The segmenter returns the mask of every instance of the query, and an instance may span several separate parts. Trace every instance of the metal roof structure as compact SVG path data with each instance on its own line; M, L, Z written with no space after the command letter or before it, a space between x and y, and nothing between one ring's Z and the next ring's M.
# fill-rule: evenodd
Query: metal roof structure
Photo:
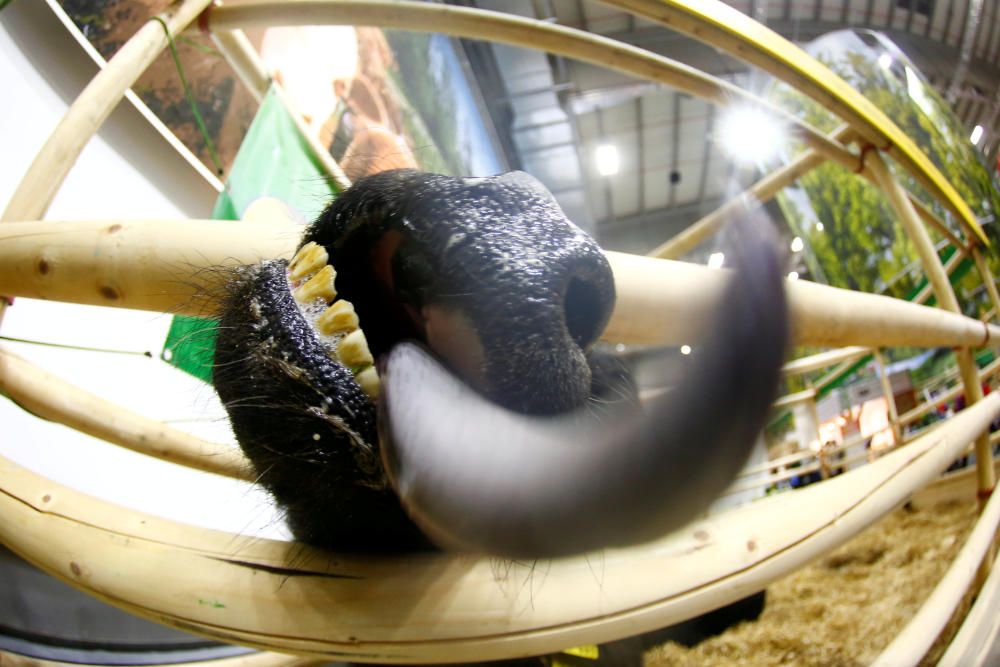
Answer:
M570 217L596 234L604 247L643 254L710 211L756 176L721 153L716 140L717 108L712 104L658 84L639 81L607 69L509 46L466 43L467 51L512 165L530 171L550 188ZM968 132L980 124L984 130L978 145L985 159L995 158L1000 137L1000 5L977 0L730 0L726 3L796 43L804 43L829 32L846 28L876 30L893 40L950 103ZM768 77L720 51L660 25L593 0L459 0L453 3L518 14L596 33L664 55L745 88L757 89ZM620 163L615 175L601 175L594 154L603 143L616 146Z

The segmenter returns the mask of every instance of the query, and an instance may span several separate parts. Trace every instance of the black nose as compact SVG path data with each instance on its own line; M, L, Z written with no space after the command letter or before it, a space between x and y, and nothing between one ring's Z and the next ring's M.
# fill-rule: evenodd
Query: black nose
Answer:
M601 283L601 279L595 280L591 275L577 275L570 279L563 298L563 316L566 329L572 340L582 348L587 348L597 340L602 332L609 316L613 301L609 302L607 291Z
M526 173L515 172L494 178L466 181L467 203L459 217L476 230L470 243L451 250L441 268L442 293L457 289L460 284L469 285L469 293L476 295L461 306L477 329L484 352L484 393L504 406L525 413L552 414L578 407L590 395L591 373L586 358L587 350L600 336L610 316L615 299L612 271L596 242L569 221L545 187Z
M598 339L606 324L614 304L613 278L608 267L594 242L565 217L552 195L537 179L523 172L515 171L491 179L497 190L509 198L508 209L521 217L518 221L508 222L512 227L523 221L547 235L534 241L551 245L544 251L554 260L540 270L548 274L540 282L550 282L560 289L544 298L553 298L561 304L563 323L571 339L582 348L587 348ZM533 277L536 273L525 261L517 267ZM561 252L558 243L568 243ZM474 183L481 179L465 179Z
M304 239L325 245L338 272L338 290L355 304L375 355L387 352L402 337L421 336L483 393L500 404L522 412L544 414L572 409L588 398L591 382L585 353L603 332L615 301L611 269L596 242L568 220L548 190L530 175L519 171L488 178L457 178L404 170L379 174L363 180L344 193L319 220Z

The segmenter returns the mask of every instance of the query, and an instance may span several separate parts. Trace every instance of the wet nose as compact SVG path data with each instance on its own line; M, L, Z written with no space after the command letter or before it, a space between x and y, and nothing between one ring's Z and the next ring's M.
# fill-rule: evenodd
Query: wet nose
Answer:
M591 373L586 358L590 346L599 338L611 314L615 297L611 269L596 242L570 222L546 188L532 177L519 171L489 179L489 194L476 203L484 219L492 221L473 249L479 256L473 262L481 269L477 300L469 305L469 314L476 323L484 352L487 395L509 408L528 413L551 414L578 407L590 394ZM481 180L471 182L474 189Z
M581 348L589 348L600 336L608 320L614 304L614 293L607 288L608 277L602 275L602 267L598 265L579 266L574 273L569 274L565 290L561 298L561 309L564 326L571 339Z
M614 304L613 276L596 243L566 218L550 191L538 180L525 172L514 171L489 179L464 179L470 181L493 180L501 191L506 190L516 203L510 208L523 211L522 218L546 234L547 238L533 238L528 243L540 244L548 262L542 266L533 267L529 250L524 243L521 248L525 255L514 262L516 267L535 280L543 291L551 284L552 290L540 297L539 305L547 309L547 300L557 307L552 311L561 314L562 323L572 340L582 348L588 347L598 339L609 317Z

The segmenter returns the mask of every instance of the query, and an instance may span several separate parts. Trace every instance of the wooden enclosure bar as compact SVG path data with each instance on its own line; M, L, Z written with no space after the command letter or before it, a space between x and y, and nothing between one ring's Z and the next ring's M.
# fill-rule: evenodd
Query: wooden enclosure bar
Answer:
M212 33L213 40L224 57L244 83L260 101L266 94L269 87L273 85L276 93L280 98L300 134L323 169L332 180L341 190L350 187L351 182L327 149L322 146L314 135L310 132L294 102L285 92L281 85L272 80L258 54L242 30L220 30Z
M267 258L291 257L302 230L292 225L221 221L107 221L77 222L29 222L0 224L0 294L80 303L202 315L214 312L217 287L230 276L225 269ZM798 344L828 347L864 346L877 347L988 346L1000 341L1000 327L955 314L882 296L849 291L799 280L786 282L794 339ZM615 277L618 300L603 338L611 341L642 344L692 344L712 323L716 303L731 272L681 262L607 252Z
M735 219L756 201L763 203L769 201L782 189L821 164L828 156L811 149L806 149L788 164L771 172L741 194L729 200L719 208L708 214L648 253L650 256L668 259L680 258ZM946 224L911 194L906 194L923 221L930 224L961 252L968 246L948 228ZM869 169L865 168L859 173L877 186L875 179ZM849 132L840 129L831 135L832 139L839 140ZM861 167L860 156L849 154ZM844 160L840 160L841 165L846 167Z
M935 409L961 396L964 391L964 385L959 384L935 397L931 400L913 408L899 417L900 425L905 426L911 424ZM1000 359L996 359L978 372L980 383L985 382L995 376L1000 370Z
M984 504L988 496L994 490L996 478L994 469L991 464L992 458L992 452L989 442L988 434L984 434L977 439L975 447L976 455L976 465L980 502ZM973 354L969 348L959 348L955 352L963 382L966 390L965 397L968 406L982 399L983 392Z
M891 204L908 236L913 243L920 259L922 267L940 307L952 312L960 312L960 307L949 280L947 273L942 264L927 229L922 223L904 190L892 174L884 160L876 152L870 152L866 157L866 165L872 172L880 188Z
M107 220L83 222L44 221L0 224L0 294L88 304L201 315L214 314L220 287L232 276L227 269L269 258L292 256L302 229L287 224L269 225L231 221L125 221Z
M813 386L819 391L823 391L828 385L834 382L838 379L853 366L856 360L846 360L813 382Z
M920 420L923 417L939 407L956 399L963 394L964 388L961 384L956 386L936 396L930 401L921 404L909 410L899 417L899 421L902 426L906 426Z
M977 347L992 345L999 340L1000 328L960 315L883 296L861 293L799 280L786 282L794 340L797 344L830 347L862 346L877 347L909 346L932 347L966 345ZM615 275L618 301L604 336L606 340L636 343L690 344L711 321L713 308L729 272L686 263L612 252L607 254Z
M786 375L796 375L810 372L838 364L844 361L852 361L873 352L870 348L854 346L831 350L793 360L783 365L782 372Z
M327 149L322 146L314 135L310 133L301 113L293 101L279 84L273 88L288 111L289 115L299 132L326 173L341 190L350 187L351 182Z
M242 30L220 30L211 32L212 40L223 56L258 102L262 102L271 84L272 80L257 52Z
M966 255L964 249L960 247L948 259L943 266L944 271L949 277L959 265ZM934 291L934 286L929 282L917 294L912 300L915 303L923 303L927 302Z
M207 441L153 419L129 411L60 379L0 346L0 391L24 409L41 418L61 424L136 452L199 470L250 481L254 479L252 468L237 448Z
M894 444L897 446L902 443L902 436L898 412L891 384L891 380L888 374L886 364L883 355L878 349L873 352L882 391L887 404L890 425L894 436Z
M549 563L543 588L532 588L533 568L512 564L499 582L493 560L439 555L355 558L261 539L241 546L234 557L232 536L130 512L60 486L0 458L0 541L55 576L134 613L222 640L310 655L323 662L336 658L423 661L493 659L550 651L583 642L606 641L683 620L757 590L847 540L896 506L938 473L976 436L980 490L992 489L995 478L985 430L1000 411L1000 394L983 398L970 348L1000 344L1000 328L964 317L923 223L935 224L958 249L950 264L970 250L997 309L1000 297L974 241L987 239L956 191L893 123L830 72L777 35L718 3L704 0L608 0L612 4L673 26L768 70L831 108L869 143L892 155L960 220L971 240L964 243L899 186L875 151L864 174L881 183L917 246L941 309L799 281L786 283L796 343L848 347L788 363L785 373L802 373L856 358L882 346L955 346L969 407L959 415L865 468L786 497L772 498L696 524L645 547L603 553L601 582L586 557ZM40 222L62 182L85 145L126 91L167 43L162 24L149 21L74 102L28 170L0 221L0 294L211 316L233 268L265 259L291 256L302 230L285 224L178 221ZM811 150L753 187L762 201L827 158L853 169L863 157L748 92L665 58L600 36L520 17L432 3L344 0L246 0L217 7L212 15L217 44L260 100L271 79L239 26L339 23L414 29L541 49L669 85L720 105L749 104L778 115ZM249 481L251 470L239 453L122 409L62 381L0 347L0 390L28 411L99 438L191 467ZM620 297L604 338L629 343L695 344L711 325L728 272L608 252ZM881 659L921 655L970 581L969 564L982 559L1000 521L1000 500L994 499L931 601ZM740 212L729 202L660 253L679 253ZM350 183L325 149L312 137L280 86L274 87L331 178L342 188ZM183 0L164 16L171 34L179 34L212 0ZM251 667L310 664L310 659L270 655L224 663ZM895 428L899 427L884 366L881 379ZM814 402L815 388L781 400ZM163 578L165 571L184 571L184 578ZM226 602L205 606L202 596ZM275 607L289 614L260 614Z
M887 513L936 476L1000 411L1000 393L957 415L929 435L862 468L790 494L781 494L698 522L646 546L604 551L600 581L594 580L592 555L546 562L545 585L530 590L533 564L512 563L498 581L494 559L427 554L393 557L334 555L298 544L259 539L242 541L234 557L233 536L130 511L59 485L1 458L0 541L41 568L125 609L193 632L270 649L326 657L431 662L446 660L495 659L548 652L583 643L603 642L672 624L747 595L836 547ZM285 609L286 614L261 614L260 609ZM165 571L184 572L184 577L162 577ZM222 606L199 604L204 599L220 600Z
M807 149L786 166L771 172L741 194L729 200L720 207L703 217L648 253L649 256L667 259L677 259L689 252L718 231L729 222L753 208L772 199L779 191L827 160L826 157L814 150Z
M977 245L971 248L971 253L979 274L990 298L993 313L1000 312L1000 294L997 289L995 278L987 265L980 249ZM987 317L987 321L991 318Z
M908 196L917 213L924 222L930 225L947 240L951 245L957 249L967 249L975 246L978 241L974 236L970 238L968 243L964 242L957 236L951 230L943 220L939 217L925 204L913 195L908 192ZM877 185L872 175L870 170L866 168L862 172L873 184Z
M772 408L781 408L814 400L816 395L816 389L811 388L798 392L780 397L772 403Z
M1000 614L996 613L1000 605L1000 558L994 560L989 577L980 590L974 604L966 616L959 630L938 663L936 667L966 667L970 665L987 665L990 651L1000 636Z
M703 217L648 253L650 256L668 259L678 259L699 245L749 208L754 207L757 202L764 203L770 200L784 188L825 161L825 155L812 149L806 149L786 165L770 172L741 194L731 199L714 211ZM830 140L840 142L853 133L848 126L841 126L831 133ZM852 159L857 160L860 165L860 157L851 155Z
M317 666L325 662L314 659L284 654L268 652L252 652L227 658L198 661L194 663L198 667L308 667ZM59 662L51 660L25 656L0 650L0 662L6 667L69 667L80 663Z
M894 667L900 665L918 664L930 648L951 617L972 584L977 570L985 555L990 551L1000 519L1000 494L994 494L987 504L962 548L940 581L914 617L872 664L872 667Z
M69 108L67 112L38 153L11 197L0 221L39 219L43 217L56 193L84 147L124 96L125 92L155 59L168 43L164 28L158 21L150 20L127 42L123 45L103 70L98 73ZM161 14L171 34L180 34L213 0L185 0Z

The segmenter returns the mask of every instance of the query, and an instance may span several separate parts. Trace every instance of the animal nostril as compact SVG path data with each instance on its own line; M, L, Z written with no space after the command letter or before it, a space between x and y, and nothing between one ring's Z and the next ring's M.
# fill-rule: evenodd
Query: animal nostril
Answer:
M602 327L608 316L608 307L600 289L592 283L578 277L573 277L569 282L564 299L564 312L565 324L571 337L581 348L585 348L595 341L600 335Z

